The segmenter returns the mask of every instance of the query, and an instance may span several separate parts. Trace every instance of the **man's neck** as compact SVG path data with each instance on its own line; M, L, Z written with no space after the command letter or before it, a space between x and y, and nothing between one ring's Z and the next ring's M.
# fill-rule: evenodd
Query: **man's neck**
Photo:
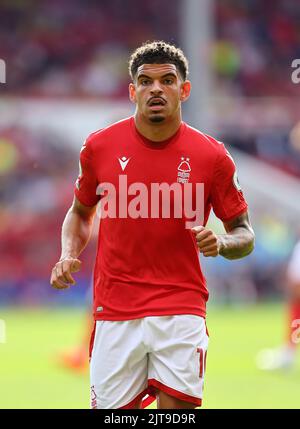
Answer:
M173 136L178 130L181 124L182 119L180 114L175 118L171 120L166 120L166 122L154 123L148 122L142 118L136 111L134 118L136 127L139 133L151 141L158 142L166 140Z

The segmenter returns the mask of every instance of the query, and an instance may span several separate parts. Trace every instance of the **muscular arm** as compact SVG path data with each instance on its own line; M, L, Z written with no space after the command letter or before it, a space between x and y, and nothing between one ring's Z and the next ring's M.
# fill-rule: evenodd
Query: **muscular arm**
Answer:
M228 259L237 259L242 258L251 253L254 247L254 242L255 236L249 220L248 213L244 213L231 221L223 223L227 234L216 235L212 230L204 228L203 226L193 228L192 230L196 237L197 244L200 251L205 256L214 256L221 255Z
M60 259L64 259L69 257L73 258L77 258L86 246L90 238L92 229L93 220L96 208L96 206L88 207L80 203L78 199L74 197L73 203L67 214L63 223L61 242L62 250Z
M52 270L50 283L54 288L61 289L68 288L70 284L76 284L71 274L71 273L79 271L81 263L77 258L86 246L91 236L94 214L95 216L96 206L88 207L80 203L78 199L74 197L73 203L66 216L63 223L61 245L62 249L60 258Z
M245 213L240 216L236 218L229 222L223 222L227 234L218 235L219 245L219 254L228 259L237 259L242 258L246 256L251 253L254 247L254 243L255 239L254 232L250 224L248 213Z

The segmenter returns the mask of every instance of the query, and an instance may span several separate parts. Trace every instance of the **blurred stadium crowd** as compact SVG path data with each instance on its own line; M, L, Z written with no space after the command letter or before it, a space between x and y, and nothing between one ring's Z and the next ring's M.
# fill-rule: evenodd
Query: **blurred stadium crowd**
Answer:
M71 0L15 1L5 1L5 7L1 6L0 29L0 37L4 42L0 48L0 57L7 58L14 71L6 88L8 92L12 90L16 93L45 96L85 96L126 97L128 85L127 59L129 51L135 48L136 44L155 37L166 38L170 27L177 33L176 15L178 0L173 0L171 8L169 2L162 2L158 0L145 1L131 0L129 8L123 0L108 0L96 1Z
M118 100L127 97L128 80L127 63L129 52L142 42L151 39L164 39L179 44L179 25L180 15L179 0L172 0L172 4L155 0L131 0L128 8L123 0L101 0L101 8L98 1L62 0L23 1L17 0L3 0L1 4L0 23L0 58L5 58L10 69L8 83L0 89L6 96L71 97L92 97ZM38 131L17 125L0 127L0 250L0 302L45 302L51 294L49 283L50 269L59 254L59 240L61 223L72 199L73 187L77 174L78 152L66 143L66 137L48 130ZM216 76L215 92L220 95L254 97L300 97L300 85L293 85L290 78L290 63L293 58L300 58L300 0L225 0L216 4L216 38L210 50L212 63ZM256 227L256 250L246 262L238 261L230 265L222 257L205 263L212 285L221 290L219 295L255 300L278 293L283 286L286 263L295 241L297 232L270 213L264 213ZM289 130L285 129L280 132L226 136L224 141L300 177L300 154L291 143ZM85 262L80 282L89 283L94 249L91 245L84 255ZM174 36L170 40L170 27Z
M10 78L4 91L25 94L45 96L92 96L127 97L127 64L128 52L144 41L159 38L179 43L181 9L179 0L172 0L172 8L169 2L162 2L158 0L130 0L130 7L126 7L123 0L88 0L29 0L3 0L1 4L0 25L0 58L6 58L11 68ZM300 5L298 0L224 0L215 3L215 41L209 49L214 70L217 76L217 92L233 95L254 96L300 96L300 88L292 84L289 75L290 71L286 66L292 59L300 57Z
M226 93L255 97L299 95L300 88L292 84L289 76L290 72L286 65L290 65L292 59L300 57L300 33L299 29L300 9L300 3L296 0L267 0L263 1L255 0L224 0L216 3L216 14L217 18L216 25L217 34L214 63L218 74L221 78L220 83L225 89Z
M72 195L74 179L77 174L78 156L77 152L65 146L66 139L59 135L55 135L48 130L44 132L34 132L29 129L18 127L1 129L0 144L0 250L1 254L0 263L1 278L0 283L0 303L6 303L27 302L33 304L49 299L49 266L55 263L60 251L60 229L65 214L72 200ZM85 255L86 263L82 274L85 278L91 270L93 257L91 248Z

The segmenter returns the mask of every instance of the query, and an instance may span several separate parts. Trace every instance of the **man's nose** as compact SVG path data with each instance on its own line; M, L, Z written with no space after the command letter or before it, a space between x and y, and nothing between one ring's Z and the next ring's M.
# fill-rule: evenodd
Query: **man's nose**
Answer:
M151 88L151 93L154 95L162 93L162 89L159 81L154 79L153 84Z

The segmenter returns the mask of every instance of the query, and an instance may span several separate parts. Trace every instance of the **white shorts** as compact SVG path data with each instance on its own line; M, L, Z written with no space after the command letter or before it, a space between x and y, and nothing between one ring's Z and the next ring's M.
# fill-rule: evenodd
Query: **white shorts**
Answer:
M172 396L199 406L201 406L208 340L208 336L204 317L193 315L175 315L171 316L148 317L126 321L97 321L91 352L90 370L91 384L91 407L105 409L132 408L138 400L147 398L143 405L152 401L158 389Z

